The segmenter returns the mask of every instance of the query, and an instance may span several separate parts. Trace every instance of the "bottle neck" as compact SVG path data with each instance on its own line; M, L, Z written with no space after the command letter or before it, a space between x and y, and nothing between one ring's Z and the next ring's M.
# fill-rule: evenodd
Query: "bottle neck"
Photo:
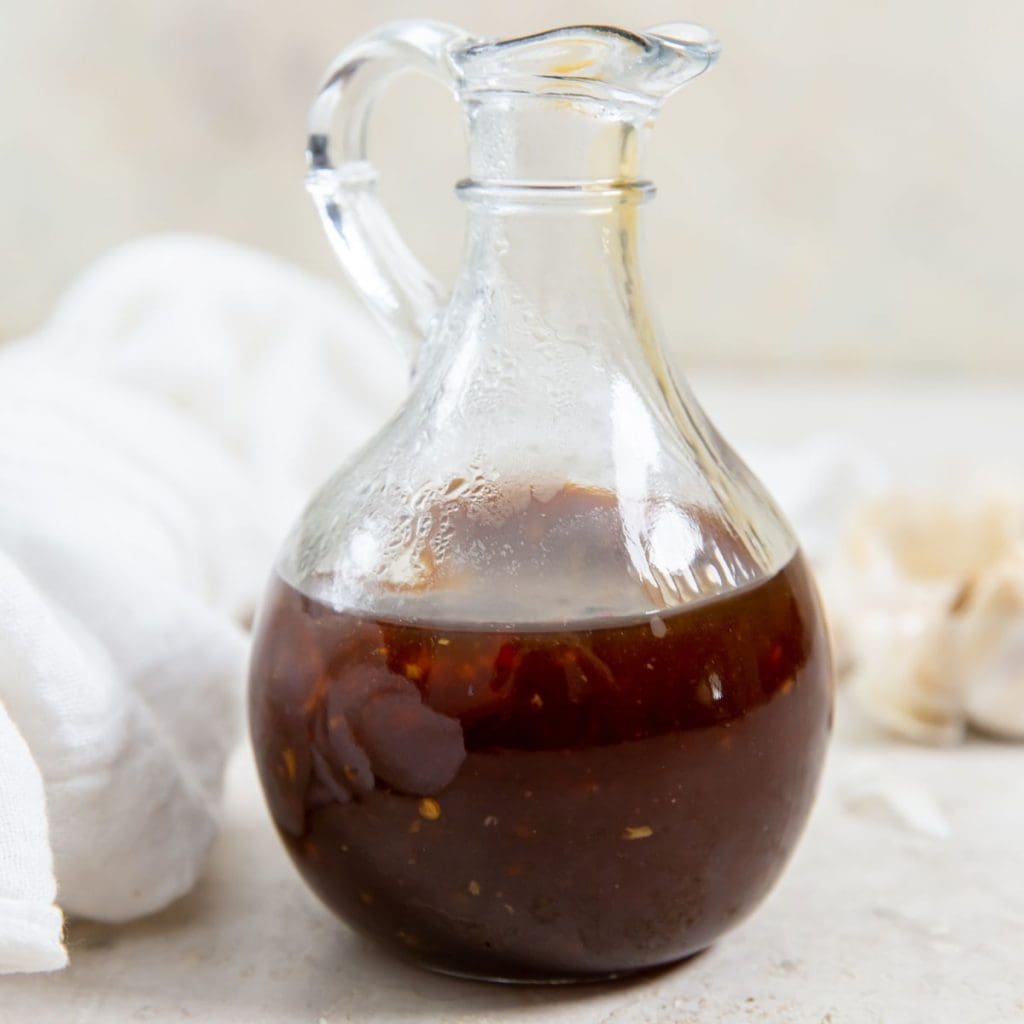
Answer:
M641 476L658 459L656 419L671 429L662 361L648 319L637 259L638 208L653 190L630 177L580 177L577 148L556 146L531 172L533 151L521 134L522 122L513 118L508 135L493 139L493 150L480 135L473 135L474 177L460 184L459 194L469 207L463 263L444 315L423 343L415 374L415 388L404 414L423 438L455 433L466 441L465 464L521 465L528 451L536 480L600 481L610 451L622 445L622 429L640 433L642 452L634 442L630 462ZM503 175L480 176L481 159L505 168ZM575 112L566 125L604 132Z
M469 160L470 180L482 184L512 183L547 186L597 184L636 185L643 148L656 112L651 106L585 97L498 92L474 94L466 103L469 126Z
M637 207L654 194L653 186L637 177L642 142L654 115L650 108L588 98L481 91L466 99L470 132L470 175L457 189L469 208L462 268L444 316L445 347L450 353L461 341L488 347L522 347L526 339L568 340L591 347L633 341L647 321L637 264Z
M464 261L448 313L478 340L494 345L521 345L525 342L567 342L587 348L633 346L647 318L637 260L638 205L649 193L637 187L591 188L484 186L466 183L460 192L470 205Z

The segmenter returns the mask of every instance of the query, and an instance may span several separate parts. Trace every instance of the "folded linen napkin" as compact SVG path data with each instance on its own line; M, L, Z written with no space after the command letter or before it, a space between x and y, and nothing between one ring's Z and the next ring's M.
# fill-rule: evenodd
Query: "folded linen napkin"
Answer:
M65 964L66 956L60 941L62 917L54 902L56 889L47 829L43 782L30 750L0 704L0 819L4 837L0 844L0 965L4 971L32 971L57 969Z
M282 534L310 488L379 426L404 393L405 366L354 302L305 274L260 254L214 240L170 236L136 243L109 255L84 274L39 335L0 349L0 971L49 970L64 964L61 911L115 922L157 910L192 887L215 832L216 809L226 757L237 736L245 652L244 629Z

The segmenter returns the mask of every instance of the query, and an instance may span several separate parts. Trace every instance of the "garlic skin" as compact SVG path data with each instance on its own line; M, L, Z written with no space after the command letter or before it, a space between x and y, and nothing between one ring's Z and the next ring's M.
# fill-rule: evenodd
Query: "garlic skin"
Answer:
M855 702L877 723L905 738L923 743L949 745L962 741L968 725L1011 739L1024 739L1024 493L979 484L950 497L893 493L864 505L852 518L836 556L821 577L833 629L838 664Z
M967 719L977 729L1008 739L1024 739L1024 542L1019 542L1013 552L982 575L968 595L963 607L958 614L958 651L961 675L970 674L970 684L963 691L963 704Z

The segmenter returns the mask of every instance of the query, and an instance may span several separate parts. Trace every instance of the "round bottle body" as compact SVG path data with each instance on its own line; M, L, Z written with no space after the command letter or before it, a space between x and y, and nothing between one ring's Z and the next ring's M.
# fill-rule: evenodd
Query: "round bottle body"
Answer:
M257 627L251 673L250 720L259 771L275 824L302 875L328 906L352 927L408 958L440 971L489 979L552 982L618 975L676 961L703 949L755 907L782 871L805 822L819 777L831 720L832 676L827 637L814 587L798 552L774 575L674 609L628 616L516 623L390 616L338 608L275 576ZM545 532L565 528L558 497L543 511ZM598 537L588 534L582 551L600 559Z

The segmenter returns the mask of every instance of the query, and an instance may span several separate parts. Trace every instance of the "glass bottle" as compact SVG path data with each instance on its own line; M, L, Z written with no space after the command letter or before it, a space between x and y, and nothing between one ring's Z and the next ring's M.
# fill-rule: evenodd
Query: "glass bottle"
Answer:
M773 503L670 370L653 329L636 257L639 210L655 191L640 175L643 147L664 98L715 62L717 43L696 25L665 25L639 35L608 27L572 27L503 42L481 41L437 22L392 24L354 44L332 66L311 114L309 186L341 263L373 309L410 345L414 368L409 399L390 423L315 495L283 547L257 624L251 674L250 721L259 770L274 822L305 880L349 925L418 963L445 972L497 980L562 981L616 975L678 960L703 948L750 911L773 884L793 848L812 801L830 726L832 669L819 603L795 539ZM445 80L464 106L470 127L470 176L457 187L469 210L464 263L448 300L405 247L376 198L364 140L374 97L392 75L412 68Z

